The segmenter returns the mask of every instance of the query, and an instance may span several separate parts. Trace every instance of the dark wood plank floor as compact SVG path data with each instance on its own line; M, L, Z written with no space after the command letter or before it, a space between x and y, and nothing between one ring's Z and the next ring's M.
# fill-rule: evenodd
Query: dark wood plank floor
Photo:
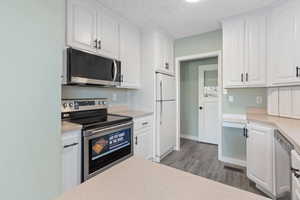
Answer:
M246 169L237 170L225 167L223 163L218 160L218 150L216 145L205 144L189 140L183 139L181 141L181 151L179 152L174 151L162 160L162 164L166 165L197 175L241 189L261 195L265 195L261 192L255 188L255 186L246 176L245 171Z

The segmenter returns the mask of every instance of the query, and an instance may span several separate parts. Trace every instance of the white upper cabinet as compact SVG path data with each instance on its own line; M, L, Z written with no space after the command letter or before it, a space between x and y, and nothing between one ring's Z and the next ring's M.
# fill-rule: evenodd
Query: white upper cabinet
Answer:
M253 15L234 17L223 22L223 60L224 86L225 88L248 87L264 87L267 85L266 68L267 70L266 56L267 52L266 47L266 39L267 19L266 15L258 14L253 14Z
M224 87L239 87L244 85L245 74L244 73L244 59L245 37L245 20L242 18L232 19L228 20L223 23L223 61L223 67Z
M129 23L124 21L125 22L121 22L120 27L120 57L122 64L122 75L123 79L121 87L128 88L140 88L140 79L141 57L141 46L140 48L141 42L141 35L139 29Z
M300 66L299 46L300 42L300 7L300 3L295 0L291 0L283 3L279 5L272 10L270 26L270 38L269 47L270 51L269 58L269 72L271 73L270 82L271 85L292 85L300 83L300 71L298 67Z
M99 5L96 1L90 0L85 1L75 0L68 0L67 11L67 44L72 47L100 54L100 55L112 58L119 59L119 25L118 20L114 16Z
M96 30L97 12L96 8L86 1L76 0L67 0L67 16L68 20L67 27L67 41L68 45L77 48L94 52L96 52Z
M245 84L248 86L267 86L267 58L266 60L267 52L267 42L266 38L267 34L267 16L262 14L257 14L246 17L245 34Z
M97 30L98 48L98 52L104 56L116 59L119 59L119 38L120 40L119 33L119 23L117 19L111 14L107 12L102 8L98 6L97 19Z
M155 35L155 49L156 67L156 71L163 72L161 73L166 73L172 75L174 75L175 71L174 64L174 41L171 37L164 33L158 32L156 32Z

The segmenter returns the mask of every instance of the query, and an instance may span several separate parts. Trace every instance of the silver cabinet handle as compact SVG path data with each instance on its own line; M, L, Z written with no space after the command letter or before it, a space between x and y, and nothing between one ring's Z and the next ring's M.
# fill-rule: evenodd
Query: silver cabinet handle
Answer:
M66 148L72 147L78 145L78 143L72 143L74 144L66 145L63 147Z
M145 122L141 124L144 126L149 124L147 123L149 122Z
M169 69L169 63L167 63L169 62L165 63L165 67L168 71Z
M296 77L299 77L300 76L299 73L299 68L300 70L299 66L296 66Z
M136 135L135 140L135 145L138 145L138 137Z
M248 73L246 73L246 82L248 82Z
M102 43L100 39L98 42L98 49L102 49Z
M94 48L96 48L97 50L98 46L98 40L96 39L94 40L95 44Z
M244 75L245 74L241 73L241 82L244 82Z

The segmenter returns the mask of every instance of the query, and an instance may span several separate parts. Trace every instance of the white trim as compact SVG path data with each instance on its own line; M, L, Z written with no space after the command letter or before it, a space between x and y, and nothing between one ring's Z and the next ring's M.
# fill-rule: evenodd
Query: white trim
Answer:
M192 140L195 141L199 141L199 138L197 136L189 135L181 134L180 137L186 139Z
M239 166L246 167L246 161L238 159L228 157L224 156L221 157L223 158L219 160L225 163L231 164Z
M206 53L200 54L196 54L187 56L179 57L175 59L175 66L176 80L177 100L177 111L176 130L177 128L176 135L176 150L179 151L180 149L180 97L180 63L184 61L200 59L218 57L218 81L219 91L224 91L223 90L223 83L222 76L223 72L222 63L222 51L215 51L213 52ZM219 94L219 123L218 130L219 128L218 155L218 159L221 160L222 158L222 128L223 122L222 109L223 93L221 92Z

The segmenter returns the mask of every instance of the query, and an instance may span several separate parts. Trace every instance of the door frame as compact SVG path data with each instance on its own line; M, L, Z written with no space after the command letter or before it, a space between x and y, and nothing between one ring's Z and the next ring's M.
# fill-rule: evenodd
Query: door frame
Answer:
M176 95L177 99L176 104L177 104L176 109L177 116L176 125L176 149L174 150L180 151L180 134L181 130L180 123L181 119L180 114L181 113L180 104L181 99L180 98L181 95L180 90L180 68L181 62L195 60L202 59L218 57L218 85L220 93L219 92L218 112L219 110L218 117L219 121L218 130L219 135L218 140L218 159L221 160L222 158L222 117L222 112L223 90L223 73L222 68L223 70L222 63L222 51L213 51L215 52L210 52L206 53L189 55L188 56L178 57L175 59L176 87Z

